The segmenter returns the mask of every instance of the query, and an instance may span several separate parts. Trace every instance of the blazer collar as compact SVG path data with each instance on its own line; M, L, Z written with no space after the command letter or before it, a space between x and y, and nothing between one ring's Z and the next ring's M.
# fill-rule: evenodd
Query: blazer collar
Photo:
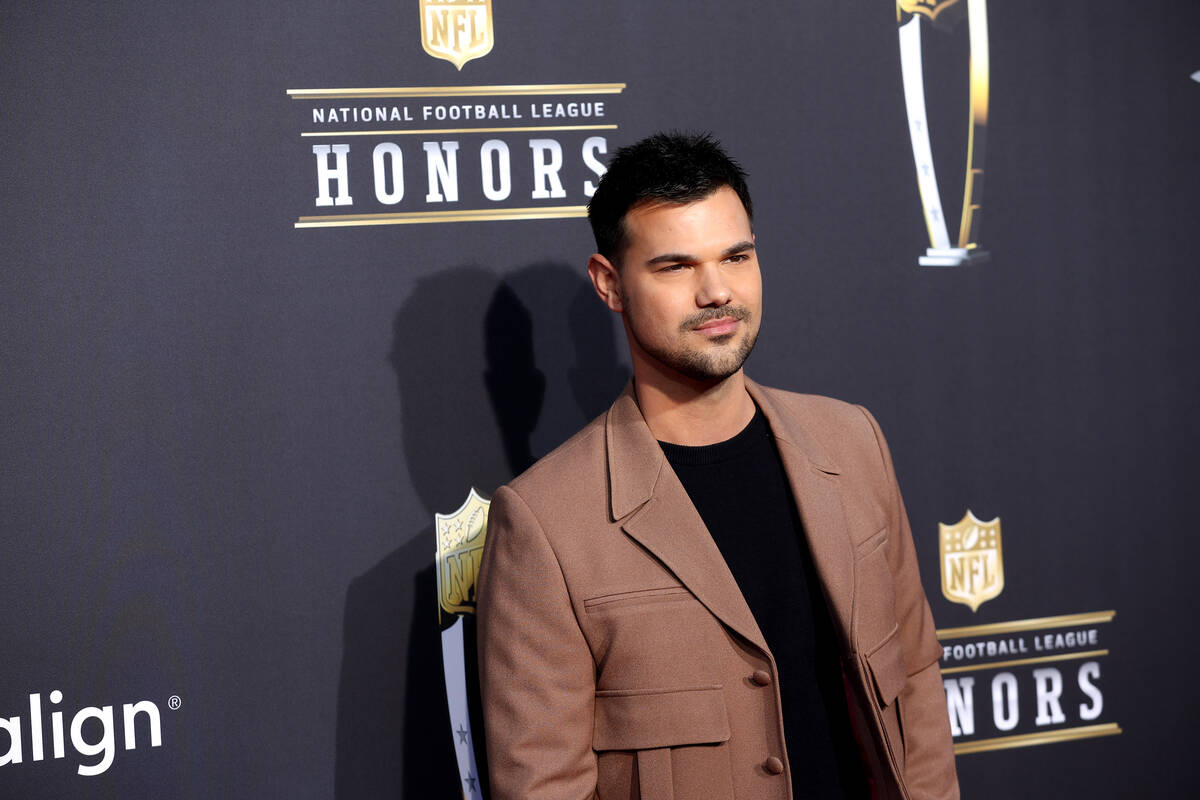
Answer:
M646 503L652 495L666 463L665 456L646 423L635 397L631 378L608 412L606 422L606 437L611 513L614 521L622 519Z
M747 378L745 382L750 395L763 411L777 441L786 442L798 449L811 465L821 472L832 475L840 474L840 469L821 443L811 436L808 431L815 428L815 424L803 418L798 418L795 413L785 415L780 407L780 402L774 395L774 391Z
M606 437L610 494L610 508L613 520L619 520L646 503L652 496L666 466L665 456L648 427L637 403L632 378L609 411L606 420ZM783 414L770 390L746 378L745 382L750 395L763 411L777 440L792 445L814 467L821 472L832 475L840 474L840 470L822 445L807 432L803 420Z
M820 578L830 612L845 641L851 640L855 583L855 554L848 527L839 480L841 470L824 446L808 432L820 428L819 421L808 416L807 405L791 404L784 414L784 400L780 393L747 380L748 390L768 419L797 506L816 570Z
M645 421L635 399L631 380L606 417L606 441L612 519L664 563L720 619L765 652L770 652L745 600L716 545ZM823 447L805 429L805 420L794 412L784 413L772 391L747 380L747 389L766 416L777 441L781 457L806 530L814 560L834 616L844 632L849 632L853 587L853 554L848 537L836 479L839 469Z
M606 422L606 439L613 520L621 524L622 529L657 558L720 620L763 651L770 653L765 640L737 584L716 544L646 423L634 398L631 382L610 410Z

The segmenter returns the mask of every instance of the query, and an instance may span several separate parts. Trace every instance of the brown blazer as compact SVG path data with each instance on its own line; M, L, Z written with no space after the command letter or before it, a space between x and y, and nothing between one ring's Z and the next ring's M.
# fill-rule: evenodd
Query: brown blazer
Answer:
M478 591L479 656L492 799L505 800L791 798L791 779L784 742L775 662L733 576L646 424L629 386L608 411L493 497ZM852 719L876 797L956 799L958 791L934 625L920 581L912 538L886 445L874 419L864 409L826 398L784 392L747 383L774 433L842 644Z

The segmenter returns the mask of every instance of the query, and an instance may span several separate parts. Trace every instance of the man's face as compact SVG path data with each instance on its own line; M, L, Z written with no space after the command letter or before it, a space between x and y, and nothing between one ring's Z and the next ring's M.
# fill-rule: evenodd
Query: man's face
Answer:
M636 207L624 217L628 243L617 274L619 309L624 319L635 365L705 383L716 382L737 373L753 347L759 330L761 306L761 277L749 218L736 192L725 186L705 198L689 204L659 203Z

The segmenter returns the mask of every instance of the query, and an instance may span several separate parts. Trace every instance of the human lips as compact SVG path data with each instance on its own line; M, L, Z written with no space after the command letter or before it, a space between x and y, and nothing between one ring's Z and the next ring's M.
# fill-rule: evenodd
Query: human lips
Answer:
M685 331L689 331L713 338L731 335L737 330L739 323L749 321L751 314L747 308L737 305L729 305L719 308L705 309L686 320L682 326Z
M700 333L711 336L720 336L729 334L734 332L740 323L740 321L737 317L729 316L725 316L719 318L707 321L694 327L693 330Z

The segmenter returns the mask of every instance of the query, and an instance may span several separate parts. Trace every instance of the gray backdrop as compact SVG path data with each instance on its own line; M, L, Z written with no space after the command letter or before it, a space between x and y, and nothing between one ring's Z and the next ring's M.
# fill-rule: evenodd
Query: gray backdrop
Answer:
M422 50L418 0L401 2L7 3L0 11L0 198L0 603L0 762L19 725L24 760L0 765L0 797L454 797L460 794L443 691L433 559L433 514L455 510L473 485L486 494L604 409L629 372L622 334L583 282L591 235L580 218L295 228L300 216L584 205L582 142L598 134L611 150L660 128L712 129L750 172L765 285L764 333L747 369L760 382L862 402L879 417L893 450L936 620L944 628L1113 609L1100 630L1103 715L1121 734L959 755L966 797L1108 797L1184 795L1196 651L1194 507L1198 317L1195 249L1200 6L1188 0L1141 3L1011 0L990 4L991 96L981 240L991 262L941 270L916 266L926 242L905 116L894 7L887 2L690 2L555 4L493 0L494 49L459 70ZM312 108L369 103L292 99L288 89L625 83L608 96L604 130L301 137L340 128L313 123ZM926 26L926 88L946 209L960 203L967 95L965 24L944 31ZM975 612L940 596L937 523L956 523L969 508L982 519L1002 518L1006 589ZM352 207L318 207L315 144L348 143ZM425 142L460 141L462 195L457 203L428 201ZM372 192L372 147L386 140L402 148L406 197L393 208ZM511 148L512 195L494 204L481 195L478 150L491 137ZM536 200L530 137L561 142L565 199ZM148 700L158 709L162 744L150 746L150 711L135 716L136 747L126 750L121 706ZM1067 720L1047 730L1081 726L1075 660L1061 661ZM112 734L111 765L93 777L77 771L101 760L72 743L74 719L85 746ZM990 672L976 672L976 738L988 738ZM1023 732L1033 731L1032 667L1018 666ZM389 130L468 128L481 124L413 120L386 124ZM31 694L41 711L45 756L33 758ZM469 102L526 104L572 97L489 96ZM52 714L62 713L64 757L53 758ZM445 97L377 101L390 107L456 102ZM111 728L80 711L114 706Z

